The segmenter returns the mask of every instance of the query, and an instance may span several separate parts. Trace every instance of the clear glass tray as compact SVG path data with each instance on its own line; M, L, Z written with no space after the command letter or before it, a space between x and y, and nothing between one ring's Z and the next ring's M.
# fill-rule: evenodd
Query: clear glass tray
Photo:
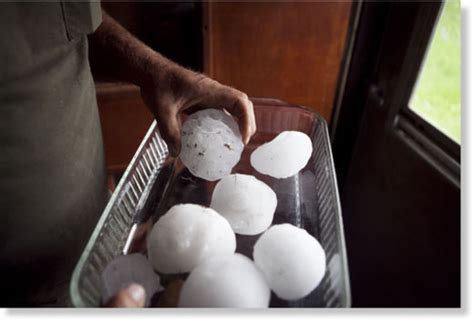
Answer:
M326 252L327 260L326 274L320 285L309 296L296 301L283 301L272 294L270 307L349 307L351 303L346 251L340 205L326 121L320 115L302 107L291 106L281 101L270 99L253 99L258 131L243 152L241 160L233 169L233 173L251 174L263 181L277 193L278 204L272 224L290 223L303 228L318 239ZM218 182L209 182L195 177L181 164L180 160L169 157L166 145L160 136L155 121L148 132L117 187L101 217L76 267L71 281L70 292L73 305L77 307L100 306L100 274L107 264L118 255L136 252L146 253L146 235L158 218L174 205L180 203L197 203L208 207L214 186ZM313 142L313 155L305 168L296 175L287 179L276 179L260 174L250 166L250 155L256 147L272 139L284 130L295 130L304 132L309 135ZM248 236L237 235L237 251L252 258L253 245L260 235ZM161 277L164 285L174 276Z

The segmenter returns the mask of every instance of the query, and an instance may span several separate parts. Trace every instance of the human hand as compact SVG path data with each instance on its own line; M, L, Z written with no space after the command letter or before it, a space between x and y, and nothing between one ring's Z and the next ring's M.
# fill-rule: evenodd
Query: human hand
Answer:
M167 67L163 73L163 66L156 65L160 69L146 86L141 87L142 98L156 118L161 135L167 144L172 156L176 156L180 153L181 137L181 126L179 114L187 110L209 108L224 108L238 119L243 142L246 145L256 130L255 117L252 103L246 94L238 90L222 84L204 75L177 66Z
M144 307L146 298L146 294L145 290L141 285L137 284L132 284L125 288L119 291L116 296L111 299L105 306L108 307L113 307L136 308L140 308Z
M91 43L91 49L96 50L109 59L109 65L114 67L113 71L119 79L136 84L141 88L142 97L149 108L156 118L161 135L168 145L171 155L177 156L180 150L181 134L180 113L192 108L224 108L238 119L243 142L246 145L256 130L253 105L245 93L224 85L203 75L184 68L171 61L144 44L132 35L111 17L104 12L102 24L89 39Z

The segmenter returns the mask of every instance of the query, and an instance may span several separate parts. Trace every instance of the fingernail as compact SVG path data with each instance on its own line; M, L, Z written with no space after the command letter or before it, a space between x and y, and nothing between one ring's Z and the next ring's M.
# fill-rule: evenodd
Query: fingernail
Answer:
M127 288L127 292L133 300L137 303L144 303L145 295L145 290L141 285L137 284L132 284Z

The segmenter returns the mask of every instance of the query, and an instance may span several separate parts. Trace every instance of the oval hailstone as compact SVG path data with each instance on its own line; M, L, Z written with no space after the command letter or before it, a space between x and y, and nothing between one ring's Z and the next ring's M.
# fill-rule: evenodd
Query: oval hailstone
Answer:
M202 263L193 270L185 282L181 291L178 307L216 307L239 308L267 308L269 304L271 293L263 275L250 259L240 254L227 255L214 257Z
M160 278L154 271L151 265L145 256L141 254L135 253L134 254L122 255L115 258L106 266L101 275L101 298L104 305L122 289L128 287L130 284L135 283L139 284L145 288L146 294L146 299L145 306L149 306L152 296L157 292L163 290L163 288L160 284Z
M271 289L281 298L285 300L295 300L306 296L317 287L325 275L326 263L326 259L325 252L317 240L306 231L290 224L281 224L270 227L257 241L254 247L253 257L256 265L263 273Z
M240 174L228 175L218 182L213 192L211 203L210 207L215 210L229 221L229 222L235 233L246 235L253 235L261 233L271 225L277 204L277 199L276 195L270 187L253 176Z
M236 240L235 235L228 221L215 211L209 208L194 204L182 204L174 206L156 222L152 229L148 238L148 256L153 266L158 272L167 274L176 273L184 273L189 272L201 262L212 256L230 254L234 253L236 248Z
M207 109L196 112L190 115L182 127L181 140L181 150L180 157L183 163L190 171L193 175L210 181L214 181L219 179L226 175L230 174L232 169L239 161L244 147L238 125L230 115L221 110L213 109Z
M272 140L258 147L251 155L251 165L260 173L277 178L287 178L296 175L299 171L305 167L311 156L313 149L311 139L304 133L296 131L284 131Z

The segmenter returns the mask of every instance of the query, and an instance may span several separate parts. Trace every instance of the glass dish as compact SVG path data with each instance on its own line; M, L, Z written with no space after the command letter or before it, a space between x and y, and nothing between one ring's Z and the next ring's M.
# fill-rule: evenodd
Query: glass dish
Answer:
M320 115L303 107L291 106L281 101L272 99L253 99L258 132L254 136L243 152L240 162L234 167L233 172L253 175L271 187L277 195L278 203L272 224L289 223L305 229L319 240L326 253L327 269L323 281L310 295L296 301L284 301L272 294L270 307L349 307L351 303L349 278L342 218L326 121ZM193 176L178 159L171 158L154 121L118 185L99 221L74 271L70 287L72 304L77 307L95 307L100 305L100 274L107 264L118 255L139 252L146 254L146 235L158 218L174 205L180 203L194 203L209 206L215 182L210 182ZM272 139L281 132L287 130L301 131L309 135L313 143L313 153L306 167L295 176L285 179L276 179L259 173L250 166L250 155L256 147ZM253 245L260 235L248 236L237 235L237 251L252 258ZM171 275L161 277L164 285L172 279Z

